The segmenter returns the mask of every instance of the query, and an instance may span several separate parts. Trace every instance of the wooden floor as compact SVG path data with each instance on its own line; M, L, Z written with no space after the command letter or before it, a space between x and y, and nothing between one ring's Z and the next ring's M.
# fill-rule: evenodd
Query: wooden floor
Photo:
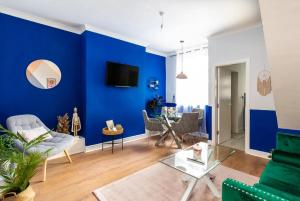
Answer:
M155 139L151 140L149 146L146 139L135 141L124 145L124 151L117 147L114 154L111 154L111 150L99 151L74 155L72 156L73 164L68 164L65 158L56 159L49 162L47 172L47 182L39 182L42 178L42 173L41 171L32 179L32 185L37 195L35 201L95 201L97 200L92 193L92 191L104 185L112 182L158 162L159 159L179 150L173 149L167 146L163 146L158 148L154 146ZM268 160L248 155L241 151L237 151L234 155L227 159L223 164L234 169L242 171L259 177Z

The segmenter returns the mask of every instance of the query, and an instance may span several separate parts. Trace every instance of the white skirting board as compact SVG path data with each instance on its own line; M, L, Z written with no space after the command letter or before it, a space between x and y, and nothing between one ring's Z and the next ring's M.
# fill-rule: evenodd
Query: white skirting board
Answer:
M246 148L246 154L252 155L258 157L264 158L266 159L270 159L270 157L268 157L272 154L271 153L260 151L252 149L248 149L248 151Z
M145 134L140 134L124 138L124 144L130 142L146 138L148 137L148 134L144 133ZM102 149L102 143L100 143L96 144L87 146L86 145L85 152L97 151L96 150ZM104 149L110 147L112 146L108 144L104 144ZM150 136L155 136L153 135L152 135ZM118 146L117 144L116 146Z
M68 151L70 155L80 153L86 152L90 152L102 149L102 143L95 144L93 145L85 146L85 138L80 136L76 136L73 144L68 150ZM125 138L124 139L124 144L130 142L146 138L150 135L149 134L152 136L158 135L161 133L153 132L153 133L146 130L145 133L132 136ZM269 157L270 153L268 153L251 149L246 150L247 155L248 154L263 158L270 159ZM61 153L56 155L49 158L49 160L55 159L58 158L63 157L65 156L63 152ZM109 148L112 146L108 144L104 144L104 149Z

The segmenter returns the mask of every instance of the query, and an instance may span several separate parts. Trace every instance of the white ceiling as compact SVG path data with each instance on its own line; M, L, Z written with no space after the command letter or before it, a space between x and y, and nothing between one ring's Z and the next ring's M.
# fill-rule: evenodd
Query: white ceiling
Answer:
M73 26L78 26L86 24L96 27L100 29L119 34L126 37L145 42L149 48L165 53L169 53L180 48L179 41L183 39L186 47L194 46L203 44L208 36L218 33L234 29L238 29L255 24L260 23L260 13L257 0L84 0L0 0L0 5L13 9L60 22ZM164 11L164 30L160 30L161 19L158 13L160 11Z

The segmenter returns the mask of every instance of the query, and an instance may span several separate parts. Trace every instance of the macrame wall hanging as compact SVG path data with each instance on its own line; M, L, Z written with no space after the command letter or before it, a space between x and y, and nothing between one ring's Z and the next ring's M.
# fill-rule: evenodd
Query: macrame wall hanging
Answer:
M272 89L271 82L271 72L265 69L263 71L259 72L257 80L257 89L258 93L262 96L265 96L271 93Z

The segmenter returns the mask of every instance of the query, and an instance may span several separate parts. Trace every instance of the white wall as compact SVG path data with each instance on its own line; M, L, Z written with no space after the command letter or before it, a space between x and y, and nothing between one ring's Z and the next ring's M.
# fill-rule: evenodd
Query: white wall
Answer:
M272 70L272 82L274 93L276 108L277 118L280 129L281 128L300 130L300 103L299 105L300 97L300 11L300 0L283 0L279 1L269 0L259 0L264 32L265 34L268 56Z
M166 58L166 101L168 102L172 102L174 94L176 98L176 69L177 57L175 56L170 57L170 56Z
M249 59L250 63L249 72L249 95L248 93L249 101L249 105L250 109L274 110L273 93L263 97L257 91L257 77L259 72L264 69L264 66L268 66L263 31L262 27L263 26L259 25L242 31L215 36L208 38L209 64L209 104L214 106L215 88L214 90L215 74L215 66L225 65L238 60Z

